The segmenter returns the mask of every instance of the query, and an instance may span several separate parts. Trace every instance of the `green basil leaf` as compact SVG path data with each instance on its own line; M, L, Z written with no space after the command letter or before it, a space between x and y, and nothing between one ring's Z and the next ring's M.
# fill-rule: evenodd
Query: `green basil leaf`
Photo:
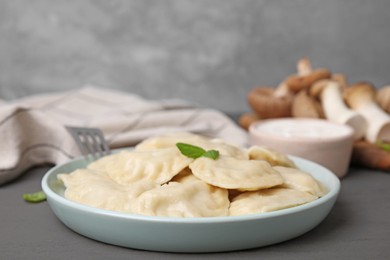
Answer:
M34 203L38 203L46 200L46 196L43 191L39 191L39 192L24 194L23 195L23 199L28 202Z
M207 151L201 156L205 157L210 158L214 160L216 160L219 156L219 151L217 150L209 150Z
M195 159L200 157L206 152L203 148L189 144L183 143L177 143L176 145L182 154L190 158L191 158Z
M215 160L219 157L219 151L215 150L210 150L206 151L206 150L200 147L193 145L185 143L176 143L176 145L182 154L190 158L196 159L200 157L206 157Z
M389 143L385 143L381 141L377 141L377 143L376 143L378 147L386 151L390 151L390 145Z

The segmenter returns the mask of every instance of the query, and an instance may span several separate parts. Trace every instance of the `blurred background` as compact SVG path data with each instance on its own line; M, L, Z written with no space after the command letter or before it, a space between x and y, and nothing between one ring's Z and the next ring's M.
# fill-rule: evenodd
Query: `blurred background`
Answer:
M138 94L148 99L177 98L185 99L206 107L214 108L227 112L240 112L249 110L246 99L248 91L255 86L275 86L287 76L294 73L297 60L307 56L315 67L326 67L332 71L346 74L351 82L364 80L372 82L378 88L390 83L390 0L327 0L269 0L67 0L0 0L0 99L10 100L34 94L74 89L91 84Z

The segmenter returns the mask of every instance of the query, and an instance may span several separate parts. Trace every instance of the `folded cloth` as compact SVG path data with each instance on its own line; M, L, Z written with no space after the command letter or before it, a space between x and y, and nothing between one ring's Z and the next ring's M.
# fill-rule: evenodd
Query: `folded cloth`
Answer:
M133 146L145 138L168 132L179 131L187 131L201 134L211 137L220 138L237 145L247 145L247 134L228 117L217 110L200 108L188 102L180 100L169 100L151 101L132 94L114 91L91 86L87 86L78 90L74 91L33 96L9 102L0 100L0 186L16 178L29 168L46 163L59 164L81 155L75 142L64 126L94 127L102 129L110 148Z

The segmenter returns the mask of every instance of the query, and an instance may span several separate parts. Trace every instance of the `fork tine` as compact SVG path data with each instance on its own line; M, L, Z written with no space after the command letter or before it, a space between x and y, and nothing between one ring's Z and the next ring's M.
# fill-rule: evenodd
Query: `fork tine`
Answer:
M91 133L91 135L89 137L91 141L90 145L91 145L93 149L93 154L91 154L95 157L102 157L103 154L102 151L101 147L99 143L98 137L95 133Z
M93 159L97 159L96 154L96 150L93 145L94 139L89 132L84 132L80 131L79 134L80 135L83 137L83 144L86 149L88 152L87 156L88 155L91 155ZM85 131L90 131L88 130L87 130Z
M87 149L83 144L84 142L80 136L79 133L78 128L66 126L66 128L70 134L71 134L77 145L82 154L85 155L89 153Z
M102 132L100 129L96 128L97 129L93 129L93 135L90 136L93 138L96 149L100 157L107 155L108 155L112 152L111 151L106 141Z
M99 139L100 144L104 155L107 155L111 153L111 151L108 145L108 144L104 138L104 136L102 135L97 135L97 136Z
M66 128L70 133L76 142L80 150L85 157L92 157L92 159L97 159L105 155L110 154L110 149L107 143L104 138L103 134L100 129L96 128L92 128L76 127L66 126Z
M101 156L107 155L107 153L109 150L108 146L104 139L103 140L103 136L96 133L92 133L94 134L90 136L92 140L92 144L95 149L94 150L96 155L97 153L98 157L103 157Z

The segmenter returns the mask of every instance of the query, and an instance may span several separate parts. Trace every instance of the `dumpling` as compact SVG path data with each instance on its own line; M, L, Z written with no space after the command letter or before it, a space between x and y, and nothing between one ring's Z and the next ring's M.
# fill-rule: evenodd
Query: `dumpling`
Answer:
M271 164L273 166L282 166L296 168L296 167L295 163L284 154L272 149L260 146L252 146L247 151L249 159L254 160L265 160Z
M183 169L179 174L174 177L173 178L171 181L174 182L182 183L195 181L199 181L200 179L194 176L192 173L191 169L187 168Z
M164 135L155 137L153 137L146 139L137 145L136 144L135 150L138 151L147 151L159 149L164 148L170 148L175 147L176 143L181 142L195 144L193 143L198 143L202 140L205 140L206 138L199 135L194 134L187 132L175 132L171 133L168 133Z
M231 202L229 211L231 216L236 216L240 215L260 213L274 211L278 210L292 207L304 204L312 201L318 198L317 197L305 192L300 191L298 190L282 188L273 188L256 191L243 193L235 197Z
M245 150L238 147L239 146L232 145L228 143L221 139L212 139L207 142L201 143L200 142L200 146L207 150L212 150L210 149L218 150L221 155L229 156L234 157L238 159L248 159L248 155L246 154Z
M309 174L298 169L291 168L279 166L275 166L274 169L280 173L284 179L283 187L288 188L294 189L306 192L318 197L324 196L327 192L326 188L322 185L313 177Z
M188 179L189 175L184 182L170 182L157 188L145 192L138 197L132 204L131 208L132 212L139 214L152 216L175 217L206 217L227 216L230 203L227 190L214 187L192 177Z
M88 168L107 172L110 177L118 183L124 185L130 184L142 180L151 180L158 184L164 184L170 180L182 170L188 166L193 160L181 154L179 150L175 147L173 148L167 148L149 151L129 151L125 150L119 153L104 157L90 164Z
M172 133L161 136L150 138L145 140L136 146L135 149L137 151L146 151L164 148L172 147L176 147L176 143L181 142L190 144L201 147L206 150L212 150L210 149L218 150L221 155L226 155L236 157L242 159L247 159L248 156L244 150L234 145L232 145L220 139L214 139L208 138L203 136L185 132L178 133Z
M278 172L271 167L269 163L265 161L249 160L244 160L226 156L220 156L216 161L208 158L199 158L193 161L189 166L195 176L207 183L218 187L227 189L250 190L255 190L272 187L283 183L283 178Z
M69 200L93 207L110 210L124 212L130 212L129 201L137 197L142 193L155 187L156 187L156 184L148 181L138 182L126 187L119 184L114 181L106 175L102 173L87 169L80 169L68 174L59 174L58 177L64 184L66 188L64 195Z

